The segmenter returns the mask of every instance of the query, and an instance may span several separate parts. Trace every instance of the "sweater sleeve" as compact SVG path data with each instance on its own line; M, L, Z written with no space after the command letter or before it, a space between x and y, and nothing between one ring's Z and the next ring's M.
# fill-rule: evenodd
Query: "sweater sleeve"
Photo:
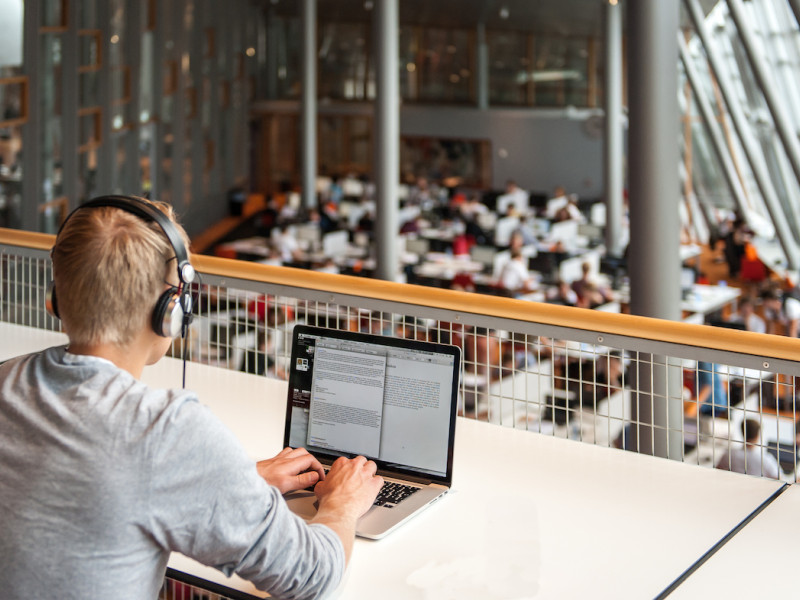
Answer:
M270 486L258 475L254 461L250 459L232 433L205 408L191 400L173 402L155 428L159 442L152 445L150 488L147 505L149 526L158 543L166 549L180 552L204 564L215 567L227 574L236 573L277 598L292 599L318 598L326 595L340 583L345 567L344 548L333 530L321 525L309 525L290 511L278 490Z

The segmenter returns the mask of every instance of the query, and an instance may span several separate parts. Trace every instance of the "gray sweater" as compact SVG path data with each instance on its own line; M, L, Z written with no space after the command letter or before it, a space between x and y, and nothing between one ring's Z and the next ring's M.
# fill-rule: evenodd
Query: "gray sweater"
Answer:
M345 567L342 543L328 527L307 524L290 512L278 491L259 478L254 464L230 431L187 391L152 389L102 358L72 355L59 347L13 360L0 366L0 594L4 599L57 597L64 599L151 599L157 596L171 550L177 551L229 574L233 571L280 598L309 598L323 595L337 586Z

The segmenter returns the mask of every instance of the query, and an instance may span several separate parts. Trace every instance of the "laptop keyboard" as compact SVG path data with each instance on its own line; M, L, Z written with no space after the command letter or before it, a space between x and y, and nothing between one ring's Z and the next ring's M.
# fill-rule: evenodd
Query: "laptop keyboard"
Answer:
M416 487L393 482L385 482L380 491L373 505L391 508L420 489Z

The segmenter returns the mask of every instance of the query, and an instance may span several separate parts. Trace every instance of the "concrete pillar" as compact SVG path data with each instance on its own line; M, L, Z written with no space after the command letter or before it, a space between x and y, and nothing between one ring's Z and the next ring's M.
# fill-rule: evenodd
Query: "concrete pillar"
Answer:
M376 76L375 123L375 150L374 161L377 211L375 229L376 257L377 261L376 276L381 279L392 281L396 279L399 268L399 255L397 245L399 225L398 189L399 177L399 93L398 70L399 38L398 0L383 0L375 4L373 38L376 42L375 72Z
M679 119L677 77L678 52L676 34L679 29L679 0L641 0L628 4L629 124L629 192L631 237L628 263L630 276L630 305L632 314L680 321L681 309L678 200L680 196L678 135ZM663 356L640 356L636 357L638 393L632 396L635 419L632 435L634 445L640 452L674 458L682 457L681 435L682 413L681 385L677 378L680 369L662 367L666 362Z
M482 110L488 109L489 103L489 61L488 44L486 38L486 31L484 23L478 23L477 27L476 72L475 78L477 107Z
M316 0L302 0L302 38L303 44L302 61L301 142L301 180L303 204L306 208L311 209L316 207L317 145L317 96L316 73Z
M624 250L620 243L622 239L622 227L624 175L624 135L622 119L622 7L618 4L610 4L605 5L605 72L604 93L605 103L604 176L606 215L605 243L608 254L612 256L621 256Z

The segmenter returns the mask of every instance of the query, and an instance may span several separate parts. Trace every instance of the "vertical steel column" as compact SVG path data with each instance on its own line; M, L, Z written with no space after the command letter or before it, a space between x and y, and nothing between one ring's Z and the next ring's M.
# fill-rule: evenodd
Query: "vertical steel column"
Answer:
M209 99L209 109L211 113L209 121L209 140L211 145L209 183L209 198L220 198L223 190L220 175L222 166L220 156L222 123L220 115L221 95L220 91L221 83L218 54L221 43L220 26L220 13L226 9L220 2L211 0L208 4L208 22L211 27L213 44L208 61Z
M141 194L143 190L143 176L141 168L140 143L141 112L140 77L141 67L143 20L143 3L139 0L126 0L125 5L126 24L123 42L124 46L124 59L127 63L130 82L130 99L125 108L125 119L128 126L124 131L125 156L128 164L122 184L123 193Z
M79 124L78 111L79 107L78 40L78 10L75 2L66 3L67 15L67 29L62 36L62 145L61 159L62 163L62 178L63 194L67 199L67 209L70 211L78 206L78 168Z
M606 215L605 243L608 255L620 257L625 249L621 247L623 208L623 155L624 151L623 142L624 136L622 120L622 8L619 4L613 5L609 3L605 7L605 80L604 84L605 116L604 171Z
M113 193L113 175L116 168L117 157L112 138L112 103L113 99L110 58L111 54L110 31L110 2L97 2L97 22L101 28L100 47L100 55L103 61L97 74L98 90L98 103L101 109L100 128L100 135L102 142L93 150L96 154L96 191L98 195Z
M376 57L375 142L375 154L374 158L375 172L377 217L374 234L376 243L377 263L376 276L381 279L393 281L397 278L399 263L397 240L399 227L398 204L399 160L399 89L398 81L399 25L398 0L384 0L376 3L374 13L374 34Z
M775 86L764 62L764 58L757 47L755 37L750 28L741 0L726 0L731 15L736 26L754 75L763 94L773 119L777 131L798 183L800 185L800 143L797 138L797 133L779 96L775 91Z
M42 72L41 89L41 102L40 107L42 119L39 142L35 149L41 156L40 174L41 178L39 199L41 203L48 203L54 200L54 184L55 142L58 130L58 123L56 117L56 93L57 85L55 51L55 39L60 39L60 33L44 33L39 36L42 50L40 56ZM41 212L37 218L39 230L44 230L44 222Z
M218 116L221 121L223 146L221 155L222 159L222 185L225 190L230 189L235 183L235 175L234 154L236 117L234 113L236 89L236 70L234 46L234 26L233 17L230 10L223 10L219 20L220 41L220 51L222 55L222 71L225 81L228 94L226 105Z
M206 131L203 119L204 107L204 63L210 59L206 56L205 49L207 14L207 4L202 0L194 0L192 26L189 36L188 48L190 57L190 68L193 97L193 110L188 124L191 131L190 166L191 175L189 200L191 205L190 209L197 219L197 211L203 206L204 196L204 179L206 171L205 159L206 149Z
M680 321L679 196L678 106L677 73L678 49L675 35L679 28L679 0L641 0L628 4L629 66L629 153L630 224L631 236L629 258L631 314ZM632 431L634 446L644 453L675 458L682 457L681 435L682 411L681 387L676 379L676 371L663 367L664 357L640 357L636 378L641 392L632 396L635 425Z
M705 51L710 68L716 79L724 101L744 151L758 187L771 218L780 242L786 256L789 268L793 270L800 268L800 250L787 222L776 191L764 161L762 152L754 136L740 104L734 94L732 85L722 62L706 28L703 12L698 0L683 0Z
M41 89L40 40L39 27L42 16L42 8L40 2L29 2L24 6L23 35L23 57L22 74L28 77L27 103L28 119L22 127L22 188L19 221L13 224L29 231L38 231L39 227L38 208L41 197L41 161L39 135L41 124Z
M265 95L266 99L274 100L278 98L278 94L279 42L280 29L278 25L276 12L273 4L271 3L265 8L266 20L266 71L265 76L266 80Z
M486 28L483 22L477 23L476 76L475 80L477 107L481 110L486 110L489 106L489 60L488 45L486 37Z
M235 114L236 120L235 124L236 132L234 148L236 161L235 180L237 184L247 187L249 174L250 154L248 150L248 141L250 137L250 118L249 114L250 98L248 92L250 84L251 66L252 62L246 54L246 50L249 44L248 37L248 26L254 17L253 12L253 3L244 2L238 4L239 9L235 11L235 24L237 44L234 50L241 64L240 77L238 84L238 108Z
M301 181L303 204L308 210L316 207L317 143L317 103L316 58L316 0L302 0L302 26L303 30L302 73L301 129L302 133L301 141Z
M167 3L172 12L171 21L173 28L173 55L177 63L175 89L173 93L172 112L171 178L171 204L178 214L183 214L185 207L185 178L184 174L186 147L186 80L184 68L184 56L188 50L185 21L186 5L186 0Z
M161 200L163 194L165 183L162 164L164 159L165 149L165 133L166 129L163 118L164 108L164 92L165 60L162 53L165 43L165 23L167 19L167 8L166 3L158 3L149 10L155 10L154 26L152 38L152 48L150 54L150 61L152 105L151 123L150 130L152 134L149 156L150 187L149 191L152 198Z

